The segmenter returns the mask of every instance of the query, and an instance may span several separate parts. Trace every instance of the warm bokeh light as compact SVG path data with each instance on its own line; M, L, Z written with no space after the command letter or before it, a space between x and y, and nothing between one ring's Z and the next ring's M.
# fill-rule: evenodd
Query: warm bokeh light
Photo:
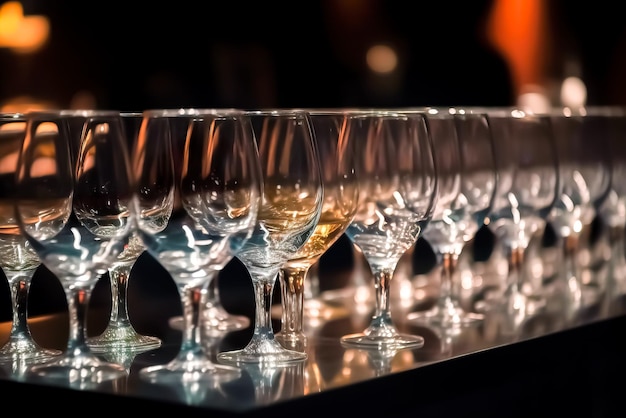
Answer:
M579 77L568 77L563 82L561 86L560 99L563 106L574 108L584 107L587 99L587 89L584 82Z
M28 96L19 96L9 99L0 105L0 112L4 112L7 113L12 112L23 113L28 111L32 111L49 109L57 107L53 102L49 101L41 100Z
M543 85L545 76L546 64L548 54L549 42L547 23L547 4L542 0L495 0L491 13L487 30L489 39L505 58L508 63L518 95L529 85Z
M48 38L50 30L48 17L36 15L30 16L23 14L23 8L20 2L16 1L9 1L0 6L0 47L9 48L15 52L21 54L26 54L34 52L40 49L46 42Z
M397 68L398 58L396 51L392 48L386 45L374 45L367 50L366 57L367 66L373 72L381 74L388 74L393 72Z

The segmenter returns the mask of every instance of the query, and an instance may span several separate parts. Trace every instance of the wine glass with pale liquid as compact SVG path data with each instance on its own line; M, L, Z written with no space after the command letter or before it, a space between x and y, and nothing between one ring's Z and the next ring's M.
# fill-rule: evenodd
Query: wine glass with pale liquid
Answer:
M306 313L308 300L305 296L305 285L311 266L319 261L320 257L331 247L344 232L356 213L358 202L358 184L356 179L355 164L356 151L353 137L344 136L349 111L335 110L309 110L312 125L320 158L324 193L321 214L314 231L302 248L288 259L283 265L278 276L281 289L281 328L275 337L283 346L299 351L304 351L307 338L305 334L303 322L307 320ZM325 307L320 305L320 301L309 301L317 304L312 308L318 312Z

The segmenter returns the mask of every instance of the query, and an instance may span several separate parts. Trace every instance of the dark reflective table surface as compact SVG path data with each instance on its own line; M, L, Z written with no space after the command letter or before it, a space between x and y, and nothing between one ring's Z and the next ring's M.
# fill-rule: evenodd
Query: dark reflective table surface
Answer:
M328 413L336 414L379 413L385 416L526 416L551 411L561 414L570 411L576 416L626 416L626 406L621 406L626 370L626 319L623 298L615 298L609 311L601 301L591 304L578 314L575 322L564 330L558 318L537 314L513 331L504 329L499 316L489 314L481 325L451 330L407 323L404 319L409 310L398 304L392 306L395 323L401 331L422 334L426 344L419 349L390 352L357 350L343 347L339 340L342 335L362 331L369 322L371 310L348 309L340 318L318 324L308 323L305 329L309 338L306 361L288 366L245 366L239 379L222 382L163 385L146 382L138 377L141 367L169 362L179 352L181 332L168 326L169 319L181 312L176 290L152 260L143 259L133 274L147 276L130 289L129 309L134 326L140 332L160 337L163 341L161 348L137 354L111 353L104 358L126 365L128 377L94 386L59 386L44 380L35 380L24 373L24 364L0 364L0 388L21 402L53 402L57 411L71 412L70 402L80 402L80 414L96 412L113 413L143 414L154 412L192 416L280 416ZM68 331L67 314L62 310L30 318L31 331L36 340L45 347L65 349ZM94 290L92 307L88 315L89 335L98 334L106 325L108 314L106 280ZM243 347L249 340L253 330L249 329L206 337L205 346L214 360L217 352ZM253 300L244 278L239 285L222 292L226 307L251 316L252 306L241 307L240 300ZM354 298L346 291L327 291L328 301L354 307ZM337 283L344 283L350 271L326 269L319 272ZM0 323L0 342L8 338L10 322ZM240 267L234 267L226 274L241 275ZM279 330L278 315L274 315L275 332ZM51 289L50 297L61 296Z

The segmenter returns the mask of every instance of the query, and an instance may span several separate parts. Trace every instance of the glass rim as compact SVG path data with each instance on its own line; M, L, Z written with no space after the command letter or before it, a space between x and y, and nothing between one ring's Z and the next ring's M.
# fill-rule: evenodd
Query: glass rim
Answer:
M217 116L224 115L224 116L231 115L239 115L245 112L243 110L235 108L199 108L192 107L188 108L158 108L146 109L141 113L145 116L152 117L156 116L167 117L181 117L208 116L213 115Z

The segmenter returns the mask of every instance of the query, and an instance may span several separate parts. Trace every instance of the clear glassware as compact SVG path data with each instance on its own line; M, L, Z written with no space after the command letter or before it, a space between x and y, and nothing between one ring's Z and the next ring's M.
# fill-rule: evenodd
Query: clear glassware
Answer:
M145 351L160 347L162 341L154 336L143 335L137 332L130 321L127 299L129 281L132 268L137 259L145 250L137 231L133 231L127 245L117 259L108 270L111 293L111 311L109 321L103 332L99 335L88 338L87 343L94 353L105 353L113 350L117 352L136 351ZM120 112L125 130L125 137L129 153L131 152L138 135L143 117L142 112Z
M369 264L375 280L376 299L375 310L368 327L362 332L343 336L340 342L354 348L380 349L384 347L407 348L418 348L424 345L424 338L418 335L400 333L392 319L390 301L390 289L395 268L402 255L413 246L432 215L437 195L437 179L431 139L428 133L425 116L417 112L408 114L373 111L369 113L351 116L347 133L359 143L357 159L357 175L360 186L360 203L356 216L345 232L353 243L359 247Z
M250 326L250 319L246 316L232 313L226 310L222 303L220 293L220 276L218 273L209 283L203 295L201 324L209 333L214 331L227 332L245 329ZM169 326L174 329L179 330L183 330L183 316L175 316L169 319ZM218 109L182 109L183 112L213 112ZM222 109L219 111L237 111L237 109Z
M239 330L247 328L250 324L250 320L247 316L234 314L226 310L222 304L219 289L219 284L220 280L218 275L210 282L205 293L203 294L202 313L202 326L209 331L214 330L223 332L227 332ZM170 327L177 330L182 330L183 326L183 320L182 316L175 316L169 319Z
M492 204L497 182L495 157L491 132L486 114L451 108L446 110L434 109L424 110L433 142L438 176L438 198L432 218L422 235L430 244L436 256L436 267L439 271L439 295L434 306L427 310L412 312L407 315L407 319L412 322L426 322L437 326L450 327L478 324L485 316L479 313L466 311L461 304L461 279L458 269L459 258L466 245L475 235L483 224Z
M607 197L597 211L602 223L610 250L609 263L607 275L607 290L603 309L606 315L613 315L621 312L621 299L626 292L626 253L625 248L626 212L626 181L622 180L626 178L626 142L623 137L626 127L626 108L614 109L614 117L610 119L609 136L609 163L611 170L611 186Z
M566 321L571 320L585 303L585 293L581 267L578 261L578 254L581 247L581 237L585 228L589 228L596 215L596 211L608 196L611 184L611 170L608 156L609 148L609 134L611 115L604 110L598 109L585 109L575 110L567 108L553 109L550 115L559 163L559 193L548 219L553 226L561 249L559 260L559 272L551 290L551 302L558 301L552 309L559 311ZM594 146L588 146L592 140Z
M281 293L281 328L275 338L285 347L299 351L305 351L307 337L304 331L305 311L306 305L311 303L315 305L314 312L319 316L332 317L332 313L328 314L324 311L333 311L332 305L324 303L323 299L305 299L305 284L312 265L318 262L320 258L342 235L355 215L357 210L359 189L355 171L355 149L354 138L342 135L345 131L349 112L340 110L308 110L315 137L322 170L322 177L324 192L321 214L314 231L303 246L284 263L279 273L279 278Z
M100 360L86 344L86 319L91 293L96 283L123 249L131 232L134 221L133 200L133 182L119 111L94 111L85 118L80 142L71 137L67 115L60 112L28 112L26 135L19 159L17 173L18 196L16 200L17 216L22 232L45 266L58 278L66 294L69 317L69 335L66 349L60 357L46 363L34 365L28 370L31 377L74 387L85 388L125 376L124 366ZM76 154L71 151L72 144L79 144Z
M320 216L323 200L323 187L318 154L309 114L302 110L268 110L247 111L258 143L264 186L263 201L252 237L237 256L250 273L255 295L255 319L253 334L247 345L241 349L222 352L217 357L220 362L235 364L248 363L266 363L277 364L306 360L306 353L285 348L276 340L271 319L271 302L277 277L284 264L298 252L313 233Z
M12 320L9 340L0 347L0 364L20 361L25 363L46 361L55 356L60 355L61 351L41 347L33 338L27 320L29 291L33 275L41 263L38 256L19 229L14 208L14 201L17 192L15 180L18 157L26 131L26 116L18 113L2 113L0 119L0 266L8 281L11 298L12 310Z
M497 311L502 319L502 330L507 333L514 332L529 316L533 309L530 299L522 290L524 282L523 268L525 252L532 238L545 227L546 219L556 200L559 189L559 179L558 162L552 128L548 116L534 114L515 108L500 108L486 110L492 130L498 175L498 183L494 203L486 222L498 240L508 261L508 267L503 293L494 300L490 309Z
M184 326L181 345L177 356L168 363L143 368L139 372L140 378L154 383L173 384L197 381L229 381L241 376L239 368L217 364L206 351L203 343L202 310L203 295L209 284L242 247L249 237L254 227L260 203L262 181L257 150L246 116L242 112L229 111L184 109L174 110L165 109L144 111L144 120L133 156L137 182L138 222L140 235L148 252L168 271L177 286L181 300Z

